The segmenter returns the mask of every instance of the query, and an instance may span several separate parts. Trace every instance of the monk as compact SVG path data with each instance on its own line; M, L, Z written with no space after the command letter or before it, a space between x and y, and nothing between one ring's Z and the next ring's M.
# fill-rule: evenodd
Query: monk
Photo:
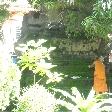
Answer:
M93 89L94 89L96 94L100 94L108 91L106 80L105 69L105 65L103 63L103 57L98 58L100 57L96 57L96 58L93 63L94 64L89 65L89 68L94 67L95 68L94 73L94 80Z

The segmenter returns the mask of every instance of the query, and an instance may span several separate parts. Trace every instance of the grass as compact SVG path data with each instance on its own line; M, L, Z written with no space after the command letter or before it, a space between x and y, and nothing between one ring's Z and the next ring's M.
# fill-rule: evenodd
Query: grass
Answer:
M53 65L54 64L58 66L54 68L53 67L52 71L57 71L57 72L65 74L66 77L59 83L56 83L47 85L48 88L52 86L59 89L63 89L62 90L70 92L72 87L77 87L80 93L82 93L86 98L88 95L88 94L90 91L92 87L93 83L93 69L89 69L88 66L92 62L91 60L86 58L72 57L67 58L65 57L63 58L59 57L52 60ZM27 70L23 72L23 75L21 81L21 85L22 87L27 86L31 84L33 84L33 78L32 73ZM110 92L112 92L111 90L112 90L111 86L112 80L112 72L108 75L107 80L107 82L110 88ZM60 106L60 111L58 112L68 112L68 110L64 107ZM36 81L37 81L41 78L42 78L41 76L37 75L36 76ZM73 79L74 76L79 77ZM61 95L57 95L57 98L61 97L59 96ZM42 84L44 80L43 78L43 81L41 81Z
M56 71L60 73L62 73L67 77L63 77L65 78L59 83L46 85L48 86L46 87L50 87L52 86L56 88L62 89L68 91L70 91L71 87L77 87L80 92L86 97L91 89L93 84L93 69L89 69L88 66L88 65L92 63L92 60L88 58L71 56L68 56L64 55L66 56L52 58L52 63L55 65L57 65L57 67L53 68L52 71ZM26 70L27 71L24 71L21 81L21 85L22 87L27 86L31 84L33 84L33 78L32 73ZM111 90L112 90L110 85L111 85L112 80L111 76L112 74L109 74L108 79L107 77L107 82ZM41 76L37 75L36 76L36 81L37 81L41 78L42 78ZM45 84L44 79L43 79L40 84L43 83ZM74 77L79 77L77 78L72 78Z
M57 67L53 68L52 71L57 71L57 72L65 74L66 76L61 82L57 84L53 84L53 88L54 87L62 89L69 91L71 87L77 87L80 92L82 92L86 97L87 95L90 90L92 86L93 81L93 77L92 70L89 69L88 66L90 64L90 60L89 59L79 58L70 58L69 56L68 60L66 57L62 58L59 58L59 57L52 60L52 63L57 65ZM21 80L21 84L22 88L23 86L27 86L31 84L33 84L33 76L31 75L32 73L26 70L26 71L23 72L23 75ZM38 81L41 77L41 76L36 75L36 80ZM80 78L73 79L74 76L75 78L75 76ZM49 84L48 86L50 86Z

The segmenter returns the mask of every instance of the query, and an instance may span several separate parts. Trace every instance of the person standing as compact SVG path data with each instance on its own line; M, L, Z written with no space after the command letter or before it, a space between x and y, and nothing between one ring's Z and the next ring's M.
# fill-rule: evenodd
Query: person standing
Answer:
M106 81L105 67L104 63L103 62L103 57L96 57L94 61L91 65L88 66L89 68L94 67L95 71L94 69L94 80L93 89L94 89L96 94L100 94L106 92L108 92L108 89Z

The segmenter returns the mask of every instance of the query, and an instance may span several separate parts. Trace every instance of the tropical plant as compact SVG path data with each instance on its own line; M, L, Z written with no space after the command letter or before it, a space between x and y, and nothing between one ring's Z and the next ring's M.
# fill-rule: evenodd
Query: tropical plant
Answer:
M112 98L106 98L106 94L99 95L95 95L95 93L93 89L90 92L87 98L84 98L83 94L82 96L81 93L76 89L78 88L73 87L72 89L72 93L69 93L65 91L58 89L53 89L57 94L57 92L60 93L67 98L71 99L69 100L61 100L63 99L58 100L58 104L59 104L66 107L69 111L76 112L94 112L98 111L97 112L107 111L109 111L107 112L112 111L112 105L111 101L112 103Z
M28 44L20 44L20 47L15 48L21 51L22 51L22 56L19 57L20 60L18 62L20 66L22 71L27 68L33 72L34 76L34 84L35 82L35 74L40 74L38 75L45 76L45 74L48 78L48 81L45 83L56 82L54 81L58 82L62 80L61 74L62 76L63 74L55 72L54 73L50 72L50 70L51 68L56 66L57 65L52 65L52 63L47 62L50 61L51 57L50 59L50 55L51 51L55 49L55 47L46 48L41 45L47 41L43 39L39 39L39 40L40 41L36 42L33 40L32 40L28 42L26 43Z
M18 67L13 63L12 62L10 55L6 52L5 51L3 47L1 47L0 50L0 108L1 110L5 110L10 104L10 101L15 100L15 98L18 98L20 94L20 85L21 73Z
M21 46L16 48L16 49L21 51L22 52L22 56L20 56L20 59L18 63L19 63L22 68L21 70L23 71L25 68L29 67L29 70L32 70L34 74L35 73L36 75L36 73L40 73L40 75L42 75L46 73L46 71L55 66L55 65L50 64L52 63L45 63L46 58L48 60L50 60L50 52L56 48L54 47L50 47L48 50L46 47L42 47L42 44L46 42L46 40L42 39L40 39L37 43L33 40L30 41L25 44L21 44L18 46Z
M105 0L107 1L101 0L99 0L95 5L94 3L93 11L92 15L88 17L86 17L82 23L83 27L84 26L86 33L88 37L97 37L105 39L107 38L107 34L111 32L112 32L112 1L110 0Z
M56 100L54 96L55 95L53 95L49 92L44 87L37 84L34 85L26 88L25 87L22 91L22 96L21 94L18 100L17 108L12 111L15 112L55 112L56 107L57 109L56 104Z
M65 10L63 15L64 17L63 16L63 21L65 26L65 30L68 37L75 38L73 37L77 38L81 38L83 37L84 39L85 35L84 30L81 24L84 18L90 15L92 10L91 11L93 3L95 3L95 0L91 1L85 0L86 1L80 0L76 0L76 2L75 0L73 5L73 3L73 1L71 5L66 5L66 7L64 7L64 11ZM88 6L88 7L85 6L89 5Z

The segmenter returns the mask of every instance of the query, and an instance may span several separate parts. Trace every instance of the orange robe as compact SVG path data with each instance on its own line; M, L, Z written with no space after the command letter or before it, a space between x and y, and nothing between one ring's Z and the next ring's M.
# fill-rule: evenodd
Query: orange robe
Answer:
M105 65L99 60L95 60L97 61L94 61L95 68L94 75L94 83L93 87L96 93L103 92L107 92L108 90L106 80L105 69Z

